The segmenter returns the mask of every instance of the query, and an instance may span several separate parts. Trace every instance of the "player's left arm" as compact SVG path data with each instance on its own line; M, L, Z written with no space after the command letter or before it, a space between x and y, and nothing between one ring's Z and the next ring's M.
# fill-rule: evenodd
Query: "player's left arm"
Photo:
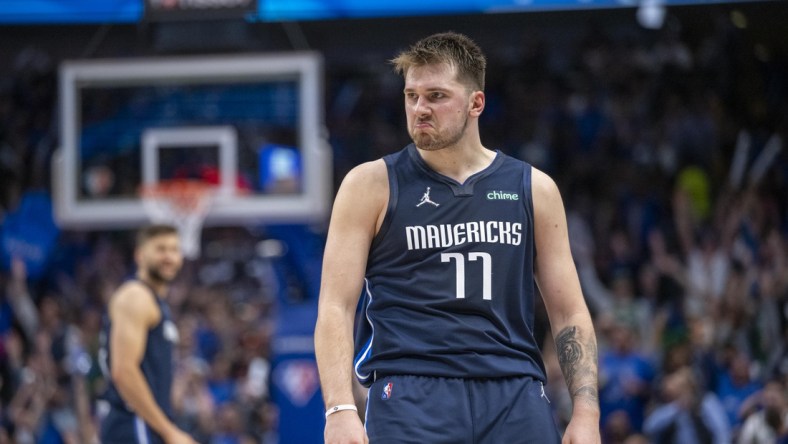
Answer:
M570 252L566 216L560 193L554 181L540 170L532 169L532 190L534 210L534 234L536 246L536 280L545 303L558 353L558 360L573 401L572 418L564 436L564 443L592 442L600 443L599 430L598 372L597 363L598 358L596 339L591 317L583 297L576 269Z

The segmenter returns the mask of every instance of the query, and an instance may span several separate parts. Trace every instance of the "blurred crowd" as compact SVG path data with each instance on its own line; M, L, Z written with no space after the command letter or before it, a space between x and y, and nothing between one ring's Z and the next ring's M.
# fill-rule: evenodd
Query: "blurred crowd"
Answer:
M714 30L692 46L682 39L678 24L669 24L652 47L645 47L625 41L604 39L593 30L580 46L564 88L532 86L555 78L532 72L533 83L523 82L524 97L534 97L531 88L563 98L535 107L535 127L518 152L557 175L567 203L570 239L584 294L593 313L599 341L600 397L603 435L607 443L771 443L788 441L788 255L788 157L782 147L788 129L785 62L747 39L730 22L718 21ZM553 387L561 421L568 420L569 405L563 387ZM550 361L551 382L560 386L562 379L554 361Z
M733 15L711 16L702 33L671 17L660 31L642 31L633 23L622 33L592 25L568 48L555 48L549 35L525 35L505 51L488 51L487 107L481 122L483 143L528 161L552 175L561 188L567 210L572 248L582 286L597 327L603 436L606 443L788 443L788 156L782 145L788 133L788 55L766 42L756 41ZM32 279L21 261L11 259L0 277L0 443L88 443L94 438L97 401L105 382L99 367L99 337L104 304L115 287L133 273L129 232L62 232L47 272ZM288 443L276 433L277 409L269 394L270 352L277 292L287 285L255 254L227 259L221 252L259 240L259 233L242 229L206 232L205 243L216 242L218 252L187 265L172 292L171 301L181 334L174 401L178 423L204 443ZM39 50L22 50L15 61L15 76L0 83L0 217L14 209L23 191L48 187L50 158L56 145L56 63ZM339 180L350 167L407 145L399 79L387 68L333 71L329 63L327 75L327 122ZM538 317L548 372L550 396L559 424L566 425L571 409L542 310Z

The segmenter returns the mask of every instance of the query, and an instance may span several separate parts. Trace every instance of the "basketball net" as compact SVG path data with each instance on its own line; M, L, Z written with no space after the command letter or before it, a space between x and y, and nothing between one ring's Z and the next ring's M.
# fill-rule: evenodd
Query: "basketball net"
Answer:
M145 212L152 223L161 223L173 225L178 229L183 255L188 259L195 259L199 257L202 226L213 201L215 191L215 187L200 181L181 179L171 179L148 185L143 185L141 192L141 198Z

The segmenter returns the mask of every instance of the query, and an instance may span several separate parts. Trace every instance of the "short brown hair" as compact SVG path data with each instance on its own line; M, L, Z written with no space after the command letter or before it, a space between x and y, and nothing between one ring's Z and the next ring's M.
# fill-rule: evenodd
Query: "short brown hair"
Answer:
M151 239L163 235L177 235L178 233L177 228L171 225L163 224L154 224L143 227L138 230L136 237L136 247L138 248Z
M457 70L457 80L470 85L476 89L483 90L485 82L486 58L477 44L465 35L453 32L446 32L432 35L418 41L407 50L402 52L391 61L398 73L404 76L411 67L442 63L446 63L453 67Z

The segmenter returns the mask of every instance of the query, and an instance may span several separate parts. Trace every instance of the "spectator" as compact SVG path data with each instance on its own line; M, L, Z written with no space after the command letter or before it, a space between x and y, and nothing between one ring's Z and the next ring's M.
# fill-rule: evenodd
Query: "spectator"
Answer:
M244 422L242 416L241 408L235 402L229 402L220 406L217 417L217 423L216 432L210 442L210 444L254 444L254 440L249 434L244 431Z
M176 425L182 430L192 436L198 442L206 442L214 428L214 421L215 403L208 386L206 377L209 370L208 365L199 358L188 358L179 368L173 382L173 393L172 402Z
M685 444L723 444L731 442L730 428L726 419L725 412L716 396L712 393L701 389L690 369L685 367L666 376L662 384L662 392L665 402L650 413L644 424L644 431L651 441L656 444L680 443Z
M610 330L610 345L608 350L602 350L599 357L601 421L604 429L608 427L607 423L615 412L621 411L625 412L633 431L641 431L646 405L649 400L651 383L654 378L654 369L652 364L635 349L636 333L632 327L626 324L616 323Z
M746 417L737 440L737 444L772 444L776 442L778 437L782 436L788 426L788 400L785 386L781 380L776 379L769 381L762 390L752 397L751 404L758 404L759 410L746 415L746 408L743 409Z
M739 413L745 400L760 390L763 386L751 377L751 362L749 357L744 353L740 352L736 352L727 370L722 373L717 383L715 391L721 402L726 412L731 429L737 429L741 424Z

